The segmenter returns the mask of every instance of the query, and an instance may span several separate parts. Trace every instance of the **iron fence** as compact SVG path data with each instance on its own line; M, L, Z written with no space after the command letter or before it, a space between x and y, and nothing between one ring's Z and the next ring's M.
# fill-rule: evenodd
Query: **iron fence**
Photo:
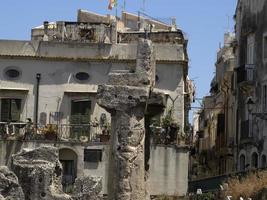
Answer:
M3 140L45 140L64 141L83 142L81 143L92 142L107 142L109 138L109 131L105 130L98 125L92 124L91 123L87 124L52 124L42 125L38 124L37 127L34 123L16 122L0 122L0 139ZM105 141L102 139L105 138Z

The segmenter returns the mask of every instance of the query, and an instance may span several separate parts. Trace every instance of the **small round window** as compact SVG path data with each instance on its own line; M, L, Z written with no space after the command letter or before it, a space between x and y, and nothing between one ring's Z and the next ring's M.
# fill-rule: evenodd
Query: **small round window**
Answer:
M20 77L21 73L18 69L12 67L8 67L5 71L4 73L7 78L10 79L18 79Z
M90 77L88 73L86 72L79 72L75 74L75 78L80 81L87 81L89 78Z

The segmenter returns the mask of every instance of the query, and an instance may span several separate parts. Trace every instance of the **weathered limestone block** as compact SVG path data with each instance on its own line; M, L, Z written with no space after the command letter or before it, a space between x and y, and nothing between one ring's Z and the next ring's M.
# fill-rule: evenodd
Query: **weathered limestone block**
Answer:
M25 199L23 191L20 185L19 185L17 176L12 172L5 166L1 166L0 169L0 199L3 200L23 200Z
M12 156L12 169L18 177L20 183L24 192L26 200L71 200L71 197L63 192L61 183L62 177L62 167L60 162L58 159L58 149L54 147L40 147L36 149L24 149L19 153Z
M98 104L108 110L125 110L133 108L141 105L145 106L149 93L149 89L147 88L136 87L126 86L120 86L104 85L100 85L98 89Z
M101 200L103 199L103 195L101 194L102 188L102 177L87 176L83 176L85 177L76 178L74 186L74 194L73 198L76 200Z
M147 84L147 78L141 77L138 74L134 73L111 73L110 72L108 81L109 85L119 85L136 86L144 86L142 85Z
M153 44L151 40L143 39L139 39L138 47L137 50L137 54L136 69L135 73L138 74L141 79L146 79L147 81L143 85L154 86L155 82L156 62L156 55Z

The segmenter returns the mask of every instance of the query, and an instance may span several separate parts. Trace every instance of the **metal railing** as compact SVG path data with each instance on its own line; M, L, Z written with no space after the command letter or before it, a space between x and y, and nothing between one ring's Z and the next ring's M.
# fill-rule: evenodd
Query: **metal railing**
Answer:
M58 124L36 125L32 123L16 122L0 122L0 139L3 140L44 140L63 141L82 142L80 143L93 142L107 142L109 139L109 131L98 125L90 124Z
M20 134L25 134L25 131L26 123L20 122L14 122L10 123L6 122L0 122L0 139L4 139L10 136L12 136Z

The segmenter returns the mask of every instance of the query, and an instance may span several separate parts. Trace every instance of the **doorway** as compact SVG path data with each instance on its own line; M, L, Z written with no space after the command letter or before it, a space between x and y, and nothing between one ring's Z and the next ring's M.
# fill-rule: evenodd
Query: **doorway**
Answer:
M59 159L62 165L63 172L62 173L62 181L63 191L66 193L72 193L75 180L77 176L77 155L72 149L64 148L59 150Z

